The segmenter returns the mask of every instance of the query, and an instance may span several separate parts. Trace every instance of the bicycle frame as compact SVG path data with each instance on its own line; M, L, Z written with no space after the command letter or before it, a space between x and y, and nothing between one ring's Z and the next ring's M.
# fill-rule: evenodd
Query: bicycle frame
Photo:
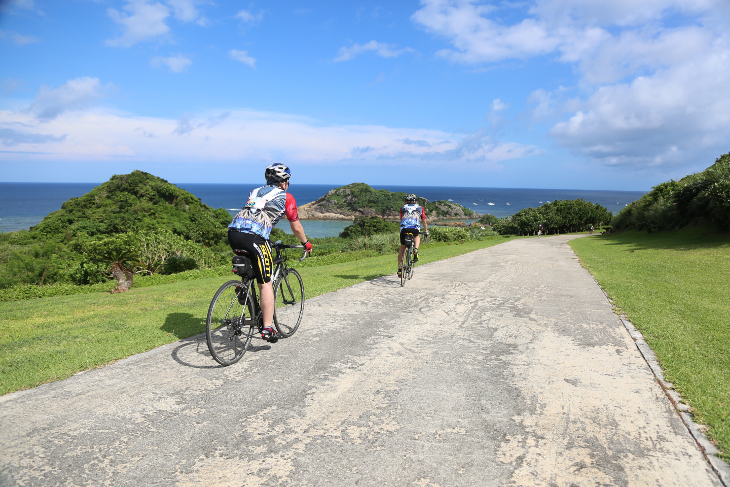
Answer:
M295 248L302 248L302 245L284 245L280 240L273 244L276 254L272 262L274 269L271 280L274 289L278 280L283 275L285 275L284 270L288 269L287 262L287 255L283 251L284 249ZM252 294L255 311L255 317L259 330L263 328L262 313L256 290L257 286L254 286L255 279L242 277L242 287L249 290ZM306 251L303 256L299 260L301 263L307 256ZM285 301L286 305L292 303ZM244 302L247 297L244 295ZM289 285L288 280L286 285Z

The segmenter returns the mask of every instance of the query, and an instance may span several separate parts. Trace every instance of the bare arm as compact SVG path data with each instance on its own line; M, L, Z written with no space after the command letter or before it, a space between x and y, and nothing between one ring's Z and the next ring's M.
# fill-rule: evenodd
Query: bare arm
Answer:
M296 220L297 221L290 221L290 226L292 231L297 238L303 243L307 242L308 240L306 236L302 225L300 221Z

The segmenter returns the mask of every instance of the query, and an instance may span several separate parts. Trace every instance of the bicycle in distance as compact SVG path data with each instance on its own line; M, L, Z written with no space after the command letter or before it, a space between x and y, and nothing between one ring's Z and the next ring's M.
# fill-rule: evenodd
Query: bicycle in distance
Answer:
M240 360L248 349L254 335L260 336L263 331L263 317L258 299L256 282L251 261L244 251L234 250L233 271L241 279L228 281L220 287L213 297L208 311L206 323L206 337L209 350L212 356L219 364L226 366L234 364ZM288 338L297 331L303 315L305 294L302 278L295 269L288 267L286 249L304 248L304 245L286 245L277 240L272 246L276 251L272 277L275 301L274 324L281 338ZM300 261L307 256L306 251Z
M405 233L404 238L406 249L403 258L403 263L400 281L402 287L404 286L406 281L412 279L415 262L413 261L414 239L414 235L411 233ZM424 243L426 238L424 234Z

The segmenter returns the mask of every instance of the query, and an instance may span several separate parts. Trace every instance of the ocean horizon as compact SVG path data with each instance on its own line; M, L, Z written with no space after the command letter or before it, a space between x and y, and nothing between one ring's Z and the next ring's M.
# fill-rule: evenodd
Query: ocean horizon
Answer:
M499 218L511 215L524 208L535 207L557 200L581 199L602 205L615 214L628 204L639 199L646 191L588 190L523 188L501 188L422 186L371 185L373 188L414 193L431 201L443 200L455 202L480 214L491 214ZM62 204L70 198L82 196L102 183L0 183L0 232L26 230L39 223L49 214L60 209ZM261 184L222 184L180 183L175 185L190 192L211 208L225 208L232 215L239 210L246 201L248 193ZM338 185L292 184L289 190L300 206L316 200ZM310 237L336 236L350 223L346 221L327 221L305 220L305 230ZM289 226L284 222L280 222L281 228L288 232Z

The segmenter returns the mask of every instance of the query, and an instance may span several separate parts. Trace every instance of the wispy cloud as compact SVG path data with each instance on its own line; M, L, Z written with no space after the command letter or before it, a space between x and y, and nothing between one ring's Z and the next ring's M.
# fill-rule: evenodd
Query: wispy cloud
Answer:
M12 31L6 31L0 30L0 38L4 38L9 37L15 44L19 45L23 45L40 42L40 39L34 36L26 35L22 35Z
M391 45L373 40L365 44L360 44L356 43L351 46L346 46L339 49L338 54L333 61L336 62L346 61L366 52L375 51L379 56L387 58L396 57L402 54L415 52L413 48L407 47L398 49L393 45Z
M164 57L158 56L151 59L150 64L152 68L158 68L165 65L171 71L175 73L180 73L185 72L192 63L190 59L180 54L169 57Z
M34 0L5 0L4 2L0 2L0 9L8 6L11 10L29 10L43 17L45 14L41 9L36 6Z
M240 10L235 17L241 20L246 23L253 25L258 25L263 19L263 11L259 11L258 13L254 13L248 10Z
M483 131L467 134L456 134L433 130L361 125L325 125L320 120L268 112L233 110L217 113L187 114L177 119L143 117L112 113L95 107L84 111L67 111L42 123L26 112L0 111L0 128L14 130L21 123L25 134L43 133L43 137L35 139L8 132L6 136L18 150L28 152L54 152L56 160L110 160L122 156L129 160L169 162L192 162L227 163L245 160L269 160L294 161L298 164L330 164L336 162L388 164L394 161L421 167L435 164L461 162L490 168L501 161L536 154L536 147L510 142L495 142Z
M248 55L247 51L233 49L229 51L229 56L233 59L239 62L249 65L251 68L256 69L255 65L256 59Z
M49 121L68 111L85 109L91 106L101 99L111 86L102 87L98 78L84 77L71 80L56 89L43 85L26 111L43 121Z
M132 0L122 8L126 14L112 8L107 9L108 16L123 30L121 37L105 41L107 45L117 47L130 47L139 42L144 41L167 34L170 30L165 21L170 15L170 8L160 3L149 3L145 0Z
M27 144L38 145L50 142L58 142L62 141L66 138L66 134L59 137L51 135L25 132L6 128L0 128L0 139L4 146L14 146L20 144Z

